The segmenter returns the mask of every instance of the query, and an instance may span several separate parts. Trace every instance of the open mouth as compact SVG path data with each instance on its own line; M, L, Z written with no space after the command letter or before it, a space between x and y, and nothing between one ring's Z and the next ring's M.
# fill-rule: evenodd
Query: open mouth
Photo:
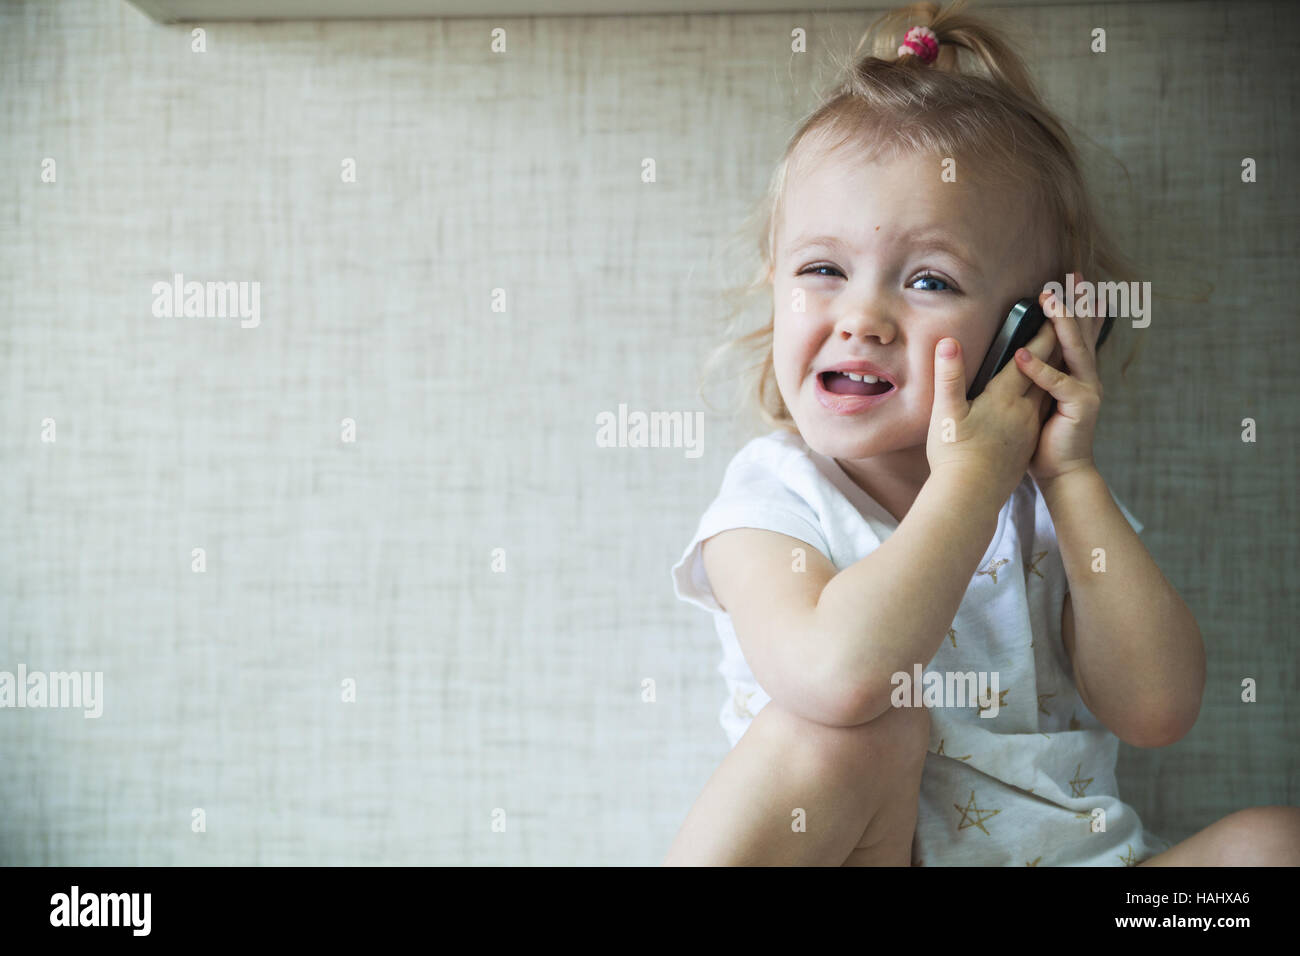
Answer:
M880 395L893 389L893 385L884 379L876 380L874 376L829 371L820 373L820 379L824 389L833 394L856 395Z

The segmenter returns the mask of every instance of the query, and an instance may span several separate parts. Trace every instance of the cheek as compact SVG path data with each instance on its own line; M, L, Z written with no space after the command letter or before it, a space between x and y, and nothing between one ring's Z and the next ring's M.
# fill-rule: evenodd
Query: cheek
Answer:
M963 361L968 386L973 382L992 344L996 329L981 329L976 331L967 331L958 337L961 344Z
M960 351L967 387L973 382L983 361L992 340L993 330L962 328L938 332L928 339L925 349L916 359L918 367L913 372L924 379L933 396L935 354L939 341L947 336L956 338L960 346Z
M933 363L924 361L922 356L918 356L914 367L910 370L911 376L908 382L909 398L913 408L925 410L928 414L932 406L934 390L934 374ZM931 347L937 347L937 338Z
M798 366L807 361L808 337L797 321L797 317L778 315L776 316L773 339L774 360L779 376L794 375Z
M945 333L937 333L926 341L911 359L909 386L912 392L912 400L928 409L932 407L935 381L935 355L939 341L946 337L955 337L959 342L964 369L965 382L968 387L973 381L984 353L975 354L975 349L979 347L978 341L968 333L949 331Z
M968 332L957 336L961 349L961 356L966 377L968 384L977 373L984 356L986 349L981 343L978 336L973 335Z

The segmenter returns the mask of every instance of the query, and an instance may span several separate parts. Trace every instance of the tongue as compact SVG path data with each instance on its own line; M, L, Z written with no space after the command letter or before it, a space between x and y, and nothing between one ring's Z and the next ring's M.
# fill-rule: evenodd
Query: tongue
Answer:
M861 395L877 395L889 390L892 386L886 382L869 383L852 380L842 373L832 372L826 374L825 381L827 390L833 393Z

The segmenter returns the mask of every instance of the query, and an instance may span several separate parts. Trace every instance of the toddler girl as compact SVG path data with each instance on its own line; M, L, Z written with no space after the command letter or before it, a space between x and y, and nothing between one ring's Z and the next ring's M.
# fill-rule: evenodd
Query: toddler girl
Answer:
M854 64L842 86L794 134L768 192L759 283L772 288L773 319L757 336L763 359L756 398L772 431L738 452L673 575L677 596L712 612L725 655L719 668L731 691L720 717L732 746L677 835L664 863L875 865L1117 865L1218 862L1266 842L1297 860L1300 829L1294 808L1243 810L1174 848L1150 832L1117 794L1117 742L1152 748L1178 741L1196 721L1205 679L1205 651L1195 619L1139 541L1142 524L1113 498L1093 462L1092 441L1102 394L1094 356L1104 320L1090 298L1056 302L1043 286L1124 273L1091 208L1071 142L1031 86L1020 57L997 32L958 9L922 4L887 17L868 33L873 52ZM1050 320L972 403L965 396L996 331L1017 299L1037 296Z

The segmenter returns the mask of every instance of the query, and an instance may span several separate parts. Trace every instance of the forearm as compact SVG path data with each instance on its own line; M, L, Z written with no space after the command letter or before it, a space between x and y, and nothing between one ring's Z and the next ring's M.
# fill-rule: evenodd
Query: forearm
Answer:
M1073 605L1074 629L1073 667L1095 716L1120 737L1179 737L1191 727L1198 713L1205 680L1205 650L1195 617L1164 576L1115 503L1103 478L1094 466L1039 484L1053 519Z
M861 723L873 719L888 709L892 674L903 671L910 676L916 663L926 667L945 638L976 569L993 536L1002 504L986 483L956 475L931 475L896 530L874 551L835 576L823 589L815 612L816 630L829 644L829 655L841 675L859 675L849 683L859 689Z

